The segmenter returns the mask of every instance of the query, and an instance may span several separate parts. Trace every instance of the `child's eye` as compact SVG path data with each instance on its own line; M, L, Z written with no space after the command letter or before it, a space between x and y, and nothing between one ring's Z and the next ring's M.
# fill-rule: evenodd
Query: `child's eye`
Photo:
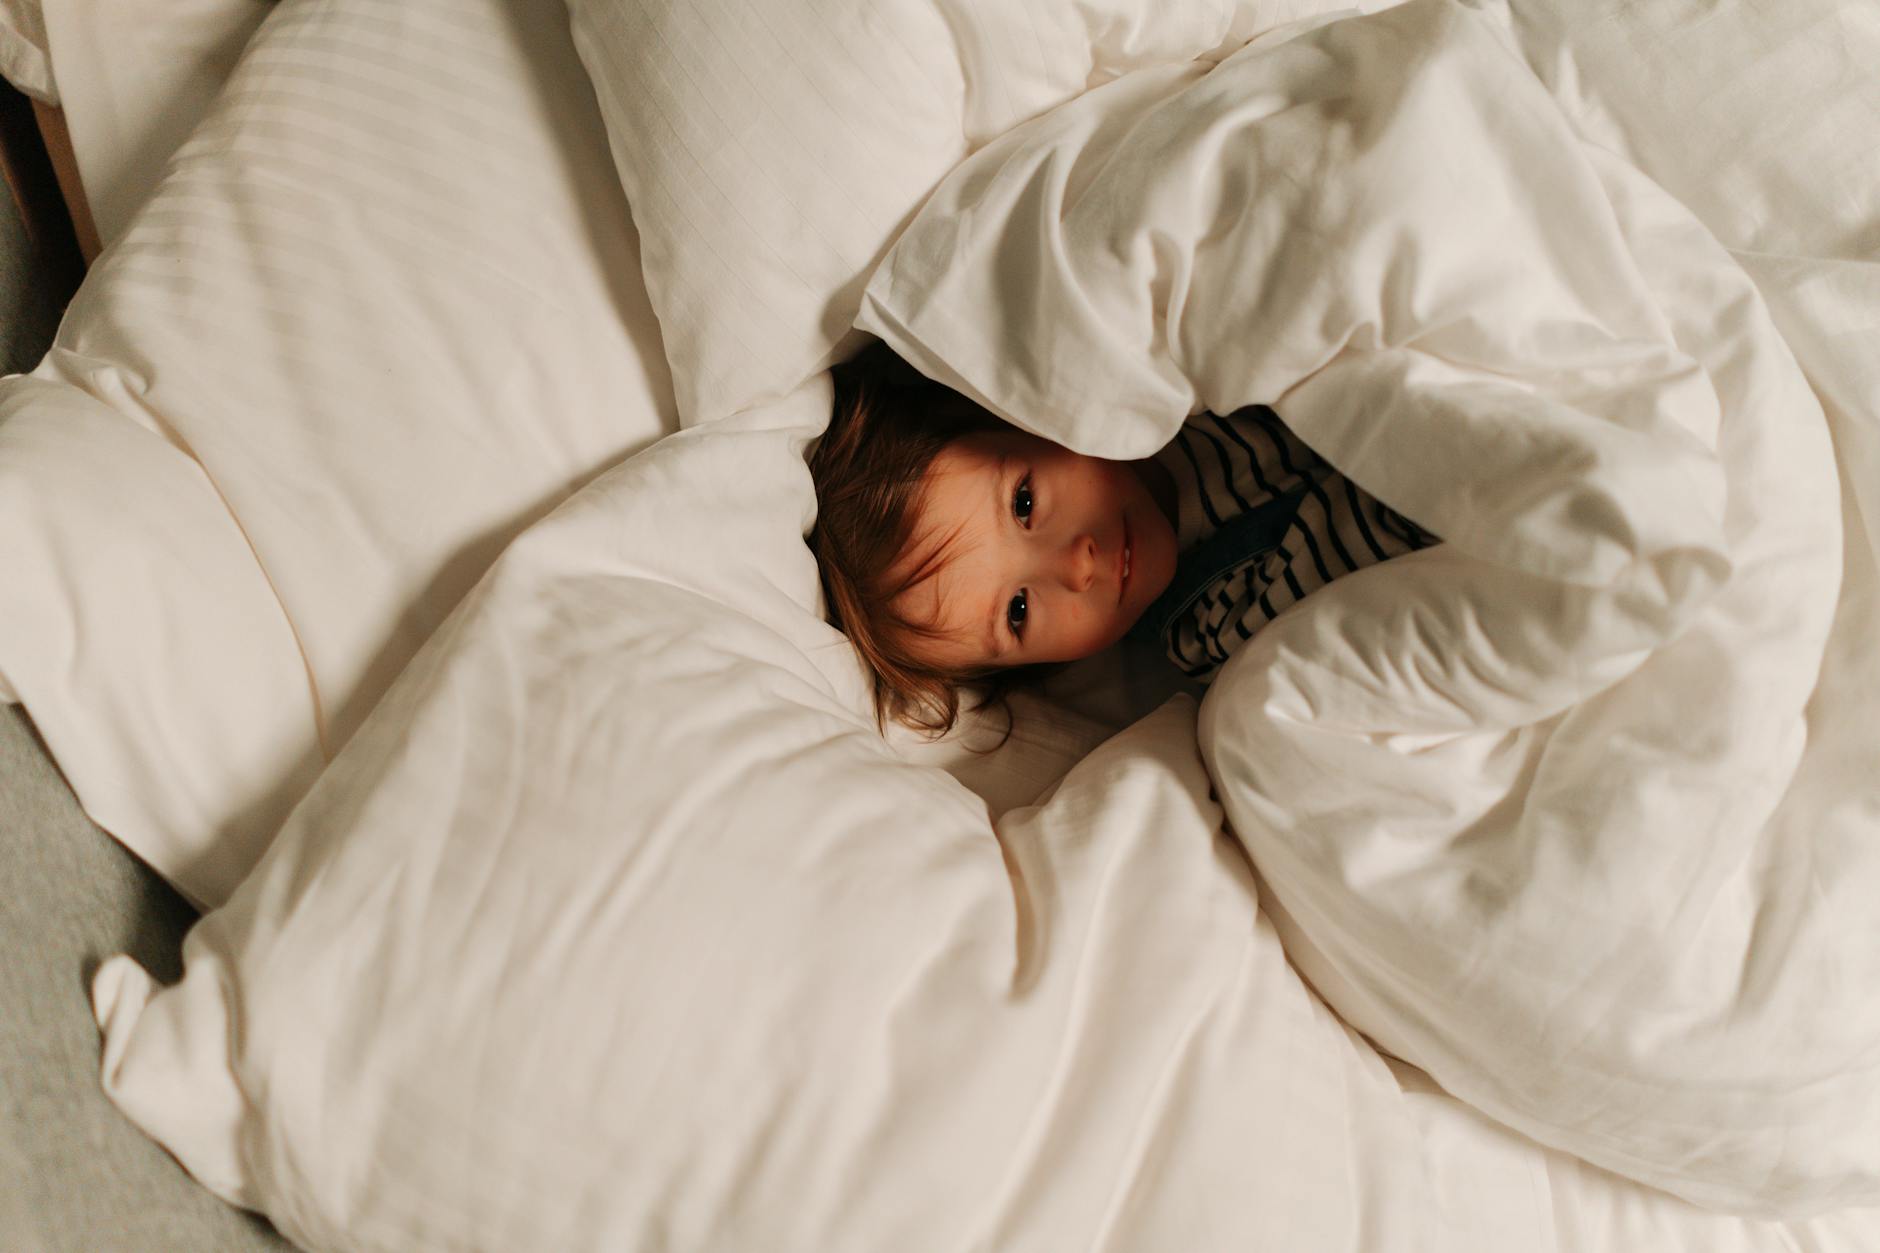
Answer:
M1021 480L1015 489L1012 504L1014 517L1023 524L1028 524L1033 508L1033 499L1029 476Z
M1026 591L1022 591L1012 597L1008 605L1007 622L1015 637L1022 638L1024 626L1028 612Z

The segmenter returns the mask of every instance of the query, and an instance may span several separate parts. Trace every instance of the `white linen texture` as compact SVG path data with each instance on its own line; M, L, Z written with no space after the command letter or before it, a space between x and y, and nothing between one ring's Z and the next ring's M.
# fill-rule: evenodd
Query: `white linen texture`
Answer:
M1635 169L1577 135L1494 15L1442 0L1420 0L1195 70L1152 71L1096 90L979 152L938 189L869 286L862 320L916 362L1033 430L1101 456L1142 456L1193 410L1267 402L1318 452L1446 543L1344 580L1278 620L1235 653L1201 707L1202 746L1230 819L1290 920L1289 949L1345 1018L1452 1091L1539 1140L1704 1204L1765 1213L1880 1202L1880 1004L1853 990L1880 987L1875 743L1862 727L1880 700L1880 669L1854 645L1875 627L1873 552L1855 526L1844 559L1843 486L1823 410L1744 271L1689 212Z

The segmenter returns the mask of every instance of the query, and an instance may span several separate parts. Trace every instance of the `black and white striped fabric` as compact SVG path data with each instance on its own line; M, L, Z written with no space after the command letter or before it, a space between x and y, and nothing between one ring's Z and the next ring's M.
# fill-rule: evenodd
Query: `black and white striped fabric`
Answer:
M1289 525L1272 539L1235 556L1223 569L1202 574L1198 587L1176 591L1183 606L1161 629L1169 658L1190 677L1207 681L1242 641L1298 601L1342 575L1437 542L1436 537L1365 492L1300 441L1269 407L1253 406L1222 416L1206 413L1195 416L1156 458L1175 480L1178 505L1177 540L1185 555L1238 517L1288 499L1298 500Z

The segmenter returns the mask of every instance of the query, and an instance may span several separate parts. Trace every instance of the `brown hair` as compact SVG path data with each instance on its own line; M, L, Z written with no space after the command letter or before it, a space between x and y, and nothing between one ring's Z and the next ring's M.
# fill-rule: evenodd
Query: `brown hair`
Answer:
M835 394L830 425L809 457L819 513L807 540L819 565L829 611L873 676L878 724L890 717L937 737L953 728L960 714L960 686L972 683L983 693L979 707L1004 704L1007 693L1027 675L1017 669L945 667L921 660L912 645L935 636L935 628L893 609L899 595L932 575L944 559L944 545L937 545L910 569L896 569L911 543L927 472L938 453L958 439L1001 428L1000 419L956 392L925 378L879 343L832 372Z

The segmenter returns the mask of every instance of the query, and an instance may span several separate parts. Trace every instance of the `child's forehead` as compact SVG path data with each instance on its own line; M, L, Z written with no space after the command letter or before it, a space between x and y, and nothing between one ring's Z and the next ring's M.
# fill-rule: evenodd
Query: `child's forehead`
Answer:
M909 549L941 553L942 559L950 562L962 546L972 546L999 518L1003 479L1012 459L1011 452L988 438L968 436L947 446L933 459L913 500Z
M1018 432L980 431L958 437L942 447L929 465L925 476L928 480L983 472L1010 457L1018 441L1014 437Z
M951 445L935 458L912 505L909 537L890 572L890 584L898 588L895 597L914 620L942 627L948 606L969 597L975 570L1000 517L998 495L1001 469L1010 458L988 443L966 448L964 439Z
M929 549L927 566L895 596L896 614L922 634L918 650L929 662L948 665L969 665L984 662L983 628L990 599L991 578L974 573L979 564L974 550L961 541Z
M979 492L972 490L970 476L955 473L944 480L932 479L913 505L908 538L893 568L893 582L905 592L924 585L950 581L955 568L979 546L985 526L983 516L986 511ZM977 500L980 508L970 507Z

